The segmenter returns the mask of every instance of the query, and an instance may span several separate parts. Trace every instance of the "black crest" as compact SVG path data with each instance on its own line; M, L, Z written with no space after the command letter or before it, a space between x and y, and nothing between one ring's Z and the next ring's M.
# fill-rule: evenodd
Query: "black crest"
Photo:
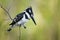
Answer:
M26 9L26 13L27 11L30 16L33 15L32 7L30 7Z

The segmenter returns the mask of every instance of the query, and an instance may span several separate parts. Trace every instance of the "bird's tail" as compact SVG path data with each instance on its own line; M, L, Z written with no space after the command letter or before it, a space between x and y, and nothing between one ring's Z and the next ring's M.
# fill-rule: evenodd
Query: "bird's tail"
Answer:
M11 25L9 29L6 31L11 31L13 27L13 25Z

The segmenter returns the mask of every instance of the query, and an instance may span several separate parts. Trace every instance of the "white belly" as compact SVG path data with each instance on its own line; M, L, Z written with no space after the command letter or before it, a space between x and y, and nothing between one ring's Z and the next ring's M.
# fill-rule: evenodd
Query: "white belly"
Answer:
M29 19L25 19L25 14L23 18L22 19L22 21L21 19L18 23L18 25L23 24L25 24L28 20Z

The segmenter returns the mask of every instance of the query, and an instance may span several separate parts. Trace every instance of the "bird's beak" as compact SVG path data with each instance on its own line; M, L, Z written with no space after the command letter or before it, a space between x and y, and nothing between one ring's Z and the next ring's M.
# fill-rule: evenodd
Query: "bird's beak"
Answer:
M31 16L31 18L35 25L36 25L36 23L33 16Z

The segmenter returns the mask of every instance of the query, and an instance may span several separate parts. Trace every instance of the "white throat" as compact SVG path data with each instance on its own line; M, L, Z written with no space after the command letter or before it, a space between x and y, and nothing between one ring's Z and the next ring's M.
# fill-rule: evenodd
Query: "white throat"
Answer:
M30 16L25 10L25 13L28 17L30 20Z

